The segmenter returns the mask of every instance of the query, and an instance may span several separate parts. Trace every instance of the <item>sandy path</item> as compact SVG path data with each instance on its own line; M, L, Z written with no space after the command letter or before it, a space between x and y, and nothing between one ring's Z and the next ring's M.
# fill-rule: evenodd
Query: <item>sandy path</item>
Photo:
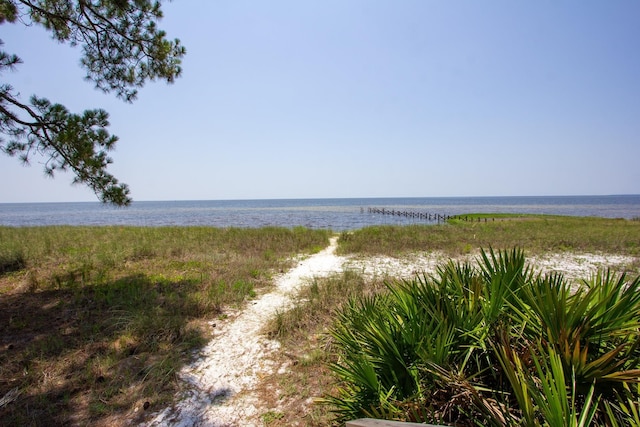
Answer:
M275 372L280 368L271 356L279 347L279 343L259 334L266 321L292 303L292 296L310 277L320 277L341 271L345 259L335 255L338 237L333 237L326 249L299 262L298 266L277 279L275 290L256 299L233 320L215 329L215 336L209 344L201 350L196 361L183 369L180 375L186 385L176 404L156 415L148 426L262 426L260 405L252 391L262 376Z

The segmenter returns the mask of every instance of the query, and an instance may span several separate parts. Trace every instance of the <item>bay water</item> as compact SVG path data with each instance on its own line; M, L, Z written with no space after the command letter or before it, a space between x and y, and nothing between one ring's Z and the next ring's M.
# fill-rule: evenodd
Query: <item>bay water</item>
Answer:
M617 218L640 218L640 195L614 195L610 196L553 196L398 198L305 199L273 200L152 201L133 202L130 207L118 208L95 202L65 203L0 203L0 226L90 225L177 226L251 227L275 226L320 228L340 231L356 229L372 225L429 223L422 219L371 213L369 208L376 208L451 216L472 213L520 213Z

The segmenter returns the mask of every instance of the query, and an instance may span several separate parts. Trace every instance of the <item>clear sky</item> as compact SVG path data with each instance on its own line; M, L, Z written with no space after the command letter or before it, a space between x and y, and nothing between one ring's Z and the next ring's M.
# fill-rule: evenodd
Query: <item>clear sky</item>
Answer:
M139 91L139 100L130 105L95 90L79 65L79 50L55 42L40 28L11 24L0 25L5 50L19 55L24 62L15 73L1 75L27 99L32 93L63 105L75 112L100 107L110 112L111 132L120 138L109 170L131 187L133 200L365 197L640 194L640 2L633 0L530 1L326 0L316 1L178 0L163 4L165 17L160 25L172 39L178 37L187 48L182 77L172 85L152 81ZM15 159L0 154L0 202L93 201L97 198L86 188L70 185L72 175L60 174L53 180L46 178L38 161L25 168Z

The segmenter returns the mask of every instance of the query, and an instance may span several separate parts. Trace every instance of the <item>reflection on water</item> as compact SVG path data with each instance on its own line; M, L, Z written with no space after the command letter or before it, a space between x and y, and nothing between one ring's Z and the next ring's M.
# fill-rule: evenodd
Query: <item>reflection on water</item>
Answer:
M418 219L368 213L368 207L402 210L444 215L455 215L469 213L522 213L619 218L640 217L640 195L621 196L486 197L460 198L399 198L343 199L269 200L134 202L130 208L115 208L95 203L0 204L0 225L18 226L66 225L202 226L232 227L297 226L332 229L337 231L355 229L370 225L391 224L408 224L426 222Z

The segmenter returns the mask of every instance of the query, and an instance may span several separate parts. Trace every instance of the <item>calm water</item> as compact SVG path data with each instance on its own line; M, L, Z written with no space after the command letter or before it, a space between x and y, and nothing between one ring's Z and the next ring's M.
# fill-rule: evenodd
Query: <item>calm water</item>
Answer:
M325 228L338 231L356 229L371 225L424 223L424 220L368 213L369 207L411 211L444 215L452 215L468 213L524 213L627 218L640 217L640 195L618 196L564 196L542 197L474 197L452 198L405 198L270 200L134 202L129 208L113 208L96 202L74 203L50 203L0 204L0 225L11 226L76 225L190 226L243 227L282 226L286 227L303 226L313 228Z

